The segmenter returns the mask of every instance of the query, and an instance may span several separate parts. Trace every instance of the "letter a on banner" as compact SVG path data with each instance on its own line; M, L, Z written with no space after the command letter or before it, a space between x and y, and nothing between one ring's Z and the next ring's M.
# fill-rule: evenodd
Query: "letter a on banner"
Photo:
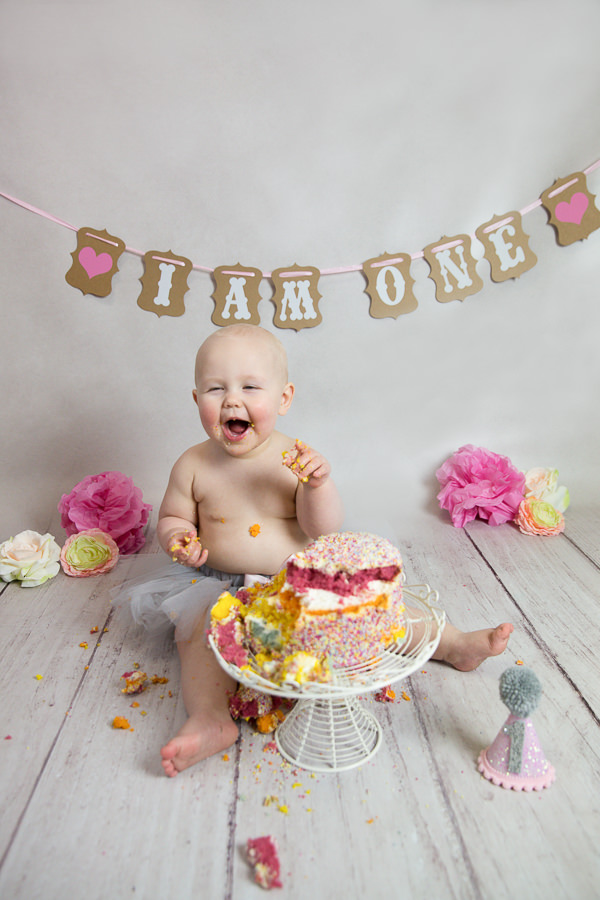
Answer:
M215 302L215 309L212 316L213 323L220 326L224 326L237 323L260 324L260 318L257 307L260 300L259 285L263 276L261 270L251 267L245 267L239 264L232 266L219 266L214 269L213 276L216 287L212 295Z
M537 263L537 256L529 249L528 237L522 229L520 212L512 211L496 217L476 229L476 235L483 245L485 256L491 266L491 277L493 281L499 282L518 277L531 268Z
M142 289L137 302L142 309L153 312L160 317L162 315L179 316L186 312L183 298L188 289L187 277L193 265L189 259L174 254L170 251L149 251L144 256L144 274L140 279Z
M322 317L318 307L318 302L321 298L317 288L320 273L318 269L309 266L305 267L295 265L290 267L277 269L270 274L275 287L275 292L272 299L276 307L274 323L278 328L291 328L297 330L313 327L321 323Z
M423 249L424 256L431 269L430 276L436 285L436 299L440 302L446 302L457 299L462 301L468 296L478 292L484 285L475 268L476 261L470 253L470 238L465 234L452 237L442 237L439 242L429 245Z
M106 230L98 231L87 227L77 230L77 248L71 255L73 259L71 267L65 276L67 283L87 294L103 297L107 296L112 291L112 277L118 270L117 262L125 247L125 243L119 238L109 234Z
M370 315L375 318L391 317L396 318L400 315L407 314L416 310L418 303L413 293L412 288L414 281L410 275L411 256L399 253L397 254L385 254L379 257L366 261L363 265L363 273L367 281L366 291L371 299Z

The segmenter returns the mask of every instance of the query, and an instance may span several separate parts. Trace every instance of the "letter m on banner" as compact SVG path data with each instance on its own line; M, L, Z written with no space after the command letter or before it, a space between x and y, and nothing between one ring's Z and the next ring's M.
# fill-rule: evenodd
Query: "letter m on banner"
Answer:
M302 267L294 265L290 267L277 269L270 274L275 288L275 292L272 299L276 307L274 323L278 328L291 328L297 330L313 327L321 323L322 317L317 304L321 298L317 288L320 275L320 271L313 267Z

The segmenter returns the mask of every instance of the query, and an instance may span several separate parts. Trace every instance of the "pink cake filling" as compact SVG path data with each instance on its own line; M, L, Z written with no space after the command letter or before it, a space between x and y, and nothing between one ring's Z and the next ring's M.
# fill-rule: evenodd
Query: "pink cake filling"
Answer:
M238 636L239 624L237 620L234 619L224 624L218 624L216 627L216 641L222 656L228 662L239 667L248 664L248 654L245 648L241 644Z
M396 565L384 566L362 570L352 574L343 571L339 571L332 574L312 568L297 567L291 561L288 565L286 577L288 582L298 594L303 594L310 590L326 590L342 596L359 595L371 581L392 581L400 571L400 567Z

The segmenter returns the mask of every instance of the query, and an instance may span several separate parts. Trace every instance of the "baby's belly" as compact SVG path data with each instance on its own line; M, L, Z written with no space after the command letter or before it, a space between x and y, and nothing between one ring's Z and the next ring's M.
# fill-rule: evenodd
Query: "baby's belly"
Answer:
M202 544L208 551L207 565L225 572L240 574L253 574L274 575L283 568L288 557L305 547L310 541L302 531L295 519L274 519L257 521L245 523L223 521L206 523L201 527L200 536Z

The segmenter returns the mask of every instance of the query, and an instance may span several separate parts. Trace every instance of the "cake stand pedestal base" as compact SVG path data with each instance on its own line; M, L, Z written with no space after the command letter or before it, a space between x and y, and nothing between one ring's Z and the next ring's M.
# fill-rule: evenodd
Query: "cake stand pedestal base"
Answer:
M349 769L363 764L377 752L382 738L382 730L374 716L364 710L360 703L354 697L339 697L334 699L300 700L276 731L275 741L280 753L290 762L300 767L314 771L329 772Z

